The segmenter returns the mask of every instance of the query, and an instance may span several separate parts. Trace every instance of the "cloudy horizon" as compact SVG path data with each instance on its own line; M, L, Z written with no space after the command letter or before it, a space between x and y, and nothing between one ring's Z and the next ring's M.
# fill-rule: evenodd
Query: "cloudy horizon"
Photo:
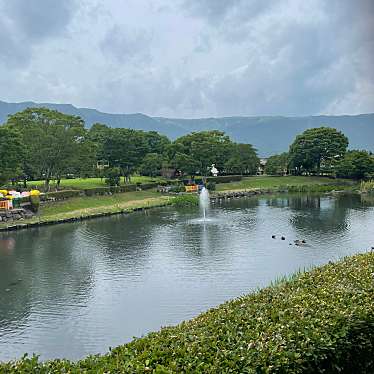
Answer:
M203 117L273 115L297 116L325 114L354 114L374 112L374 2L370 0L305 0L275 0L271 1L251 0L107 0L66 0L62 2L46 0L0 0L1 19L0 50L0 100L11 102L25 101L67 103L111 113L142 113L153 116L194 118Z

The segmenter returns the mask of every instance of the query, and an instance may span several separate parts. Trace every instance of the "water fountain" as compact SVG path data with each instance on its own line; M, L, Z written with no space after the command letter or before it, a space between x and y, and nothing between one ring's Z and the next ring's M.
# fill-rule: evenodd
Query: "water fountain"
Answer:
M199 200L200 209L202 210L203 214L203 220L206 221L206 213L209 207L210 201L209 194L208 190L204 187L203 187L200 193Z

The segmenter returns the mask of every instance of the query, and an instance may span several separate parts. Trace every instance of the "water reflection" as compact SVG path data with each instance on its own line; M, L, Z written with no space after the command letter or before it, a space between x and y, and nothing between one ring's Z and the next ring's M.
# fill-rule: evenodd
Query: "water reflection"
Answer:
M348 218L349 212L353 209L364 209L365 205L360 195L356 194L340 194L334 197L332 196L293 194L294 195L272 197L268 199L267 204L272 207L287 208L291 210L290 222L299 232L306 233L336 235L344 233L348 228Z
M39 309L40 314L57 313L69 319L69 306L73 304L78 305L84 305L88 298L93 285L93 274L92 259L81 248L76 232L65 226L55 226L52 230L34 229L27 231L22 231L6 235L2 234L1 239L2 245L6 244L6 248L12 248L12 251L2 252L0 259L0 331L14 333L18 329L22 329L25 322L29 317L32 309ZM46 306L51 309L46 311Z
M212 205L209 214L211 222L204 224L196 222L200 216L199 209L158 209L129 216L119 216L0 235L0 360L15 358L26 352L37 352L44 359L58 357L77 359L89 353L105 352L109 347L129 341L133 336L140 336L163 325L178 323L226 300L267 284L279 276L370 248L374 243L374 200L366 196L350 195L324 196L296 194L230 200ZM309 246L301 247L289 245L295 239L306 239ZM279 239L280 235L286 236L285 242Z

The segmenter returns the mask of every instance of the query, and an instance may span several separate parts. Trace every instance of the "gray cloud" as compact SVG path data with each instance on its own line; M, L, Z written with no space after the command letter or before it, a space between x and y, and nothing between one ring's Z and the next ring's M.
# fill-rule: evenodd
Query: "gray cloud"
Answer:
M13 1L2 0L0 3L0 9L2 16L0 23L0 27L2 31L0 38L0 56L3 63L25 66L31 57L32 47L46 39L51 39L57 36L65 30L71 19L76 5L74 0L55 1L41 0L30 0L26 1L20 0L11 0Z
M104 54L108 54L113 57L119 62L122 63L126 61L136 60L142 62L149 62L151 58L149 47L152 39L150 33L144 30L127 30L115 24L113 27L109 29L100 45Z
M289 1L237 0L228 1L214 0L129 0L125 2L92 0L53 2L47 0L11 1L0 0L0 27L6 32L0 33L0 99L12 101L29 100L66 102L113 112L142 112L147 114L180 117L239 115L297 115L327 113L333 114L367 112L374 112L374 41L374 2L370 0L321 0Z
M15 30L31 38L37 39L50 37L59 33L64 29L70 20L75 6L75 1L73 0L56 1L44 0L13 0L11 1L5 1L3 9L7 17L11 19Z

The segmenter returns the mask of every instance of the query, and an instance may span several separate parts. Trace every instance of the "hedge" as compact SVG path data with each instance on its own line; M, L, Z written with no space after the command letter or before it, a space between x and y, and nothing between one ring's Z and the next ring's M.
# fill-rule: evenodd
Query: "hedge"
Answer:
M205 313L192 320L173 327L168 327L125 345L115 348L105 355L90 356L75 363L63 359L42 363L35 357L25 357L20 360L0 365L0 372L11 373L140 373L148 372L159 373L374 373L374 253L366 253L343 259L295 276L252 294L235 299Z
M222 183L237 182L242 180L243 176L239 175L225 175L221 176L216 176L218 177L211 176L206 178L206 182ZM195 180L196 182L201 180L203 178L201 177L195 177ZM183 183L186 183L190 180L183 180Z
M82 191L78 190L60 190L62 191L50 192L41 195L41 199L42 201L55 200L62 200L74 197L77 197L82 195Z
M137 184L137 186L143 190L146 190L156 188L161 184L159 183L145 183L141 184Z
M224 183L237 182L242 180L242 176L240 175L224 175L226 176L209 177L207 178L207 182L222 183Z

